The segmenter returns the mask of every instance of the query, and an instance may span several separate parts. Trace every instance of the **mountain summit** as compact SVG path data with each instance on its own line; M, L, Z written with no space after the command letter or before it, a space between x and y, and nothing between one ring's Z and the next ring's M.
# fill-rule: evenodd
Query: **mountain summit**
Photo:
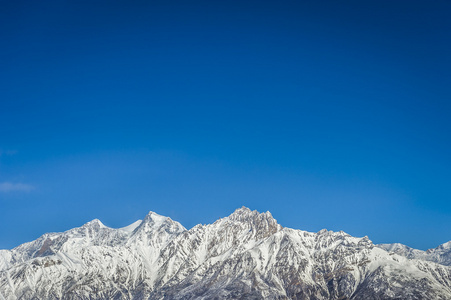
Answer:
M276 220L272 216L270 212L260 213L256 210L252 211L248 208L243 206L243 207L236 210L229 217L225 218L226 220L245 224L249 231L258 239L264 238L269 236L281 230L282 230L282 226L278 224Z
M212 224L198 225L188 230L172 219L151 212L142 219L122 228L116 229L105 226L97 219L65 232L45 234L36 240L19 246L11 250L0 250L0 299L313 299L319 300L328 299L451 299L451 241L428 251L416 250L400 244L374 245L367 237L357 238L345 233L324 230L314 233L281 227L269 212L261 213L243 207L236 210L229 216L218 220Z

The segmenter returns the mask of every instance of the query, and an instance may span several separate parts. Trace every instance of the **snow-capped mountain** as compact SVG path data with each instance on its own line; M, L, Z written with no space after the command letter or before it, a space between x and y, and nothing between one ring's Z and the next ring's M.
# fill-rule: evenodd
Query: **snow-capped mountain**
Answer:
M406 257L410 259L417 259L435 262L447 266L451 266L451 240L435 248L424 251L411 248L405 245L399 243L387 244L378 244L377 246L387 251L395 253Z
M65 232L45 234L33 242L23 244L11 250L0 250L0 299L223 299L451 299L451 268L449 264L450 242L426 252L407 248L401 245L374 245L367 237L357 238L344 233L324 230L314 233L286 228L279 225L269 212L260 213L242 207L229 216L207 225L198 225L187 231L180 223L151 212L142 220L120 229L110 228L95 220Z

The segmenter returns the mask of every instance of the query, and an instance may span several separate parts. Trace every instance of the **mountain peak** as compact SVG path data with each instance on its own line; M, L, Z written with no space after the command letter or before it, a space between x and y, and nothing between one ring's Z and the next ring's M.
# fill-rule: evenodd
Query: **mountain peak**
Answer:
M156 213L152 211L149 211L149 212L145 217L143 221L143 222L153 220L158 220L156 219L161 220L169 218L164 216L163 216Z
M159 230L163 229L167 231L172 233L184 231L187 230L178 222L174 221L169 217L163 216L156 213L152 211L150 211L143 220L137 227L138 228L145 228L155 230Z
M107 228L100 220L96 218L84 224L82 227L97 228Z
M244 218L249 217L259 213L255 210L253 211L248 208L244 206L242 206L242 207L235 210L228 218L232 220L240 220Z
M264 213L260 213L256 210L252 210L244 206L243 207L236 209L231 215L226 218L231 221L249 224L252 229L257 233L257 237L266 237L273 234L282 229L282 226L278 224L269 211Z
M277 221L273 218L272 214L268 211L264 213L261 213L256 210L252 210L244 206L242 206L242 207L235 210L228 218L229 220L240 221L247 221L250 219L260 218L261 219L268 219L277 223Z
M451 241L449 241L447 242L442 244L437 247L438 249L443 250L451 250Z

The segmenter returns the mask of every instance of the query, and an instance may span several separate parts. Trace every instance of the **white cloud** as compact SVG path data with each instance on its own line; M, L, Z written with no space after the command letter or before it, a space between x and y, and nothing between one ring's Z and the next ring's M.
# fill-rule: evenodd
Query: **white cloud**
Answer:
M34 189L34 188L32 185L20 183L19 183L4 182L0 183L0 192L13 192L17 191L28 192Z

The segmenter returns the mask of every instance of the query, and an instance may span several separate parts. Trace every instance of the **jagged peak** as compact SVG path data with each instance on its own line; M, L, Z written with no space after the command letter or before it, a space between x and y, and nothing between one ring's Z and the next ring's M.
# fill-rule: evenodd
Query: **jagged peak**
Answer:
M143 220L143 222L146 222L154 220L167 219L171 219L168 217L164 216L152 211L149 211L149 212L145 217Z
M442 244L437 247L438 249L445 250L445 249L448 250L448 249L451 250L451 241L449 241L447 242Z
M270 235L283 229L283 227L277 223L276 219L273 218L272 214L268 211L264 213L261 213L256 210L252 210L244 206L243 207L236 209L232 214L225 218L218 221L222 221L222 220L241 223L247 224L256 231L258 236L265 237Z
M451 240L440 245L435 248L432 248L425 251L429 254L436 252L451 252Z
M253 211L248 208L244 206L241 206L243 207L237 209L230 215L227 217L231 220L242 220L243 218L247 218L254 215L258 214L259 213L255 210Z
M187 230L178 222L173 220L169 217L163 216L156 213L152 211L150 211L142 221L136 228L135 230L139 228L144 228L159 229L164 228L171 232L179 232Z
M87 227L93 228L91 227L100 228L109 228L103 224L100 220L96 218L97 219L94 219L84 224L82 227L86 228Z
M239 212L238 213L242 212L245 213L249 213L253 211L249 208L245 206L240 207L242 208L238 208L233 212L235 213ZM255 209L254 211L256 211Z
M256 210L252 210L247 207L243 206L242 207L235 210L232 214L227 217L229 220L240 221L247 221L254 218L258 217L268 219L277 223L277 222L269 211L262 213L261 213Z

